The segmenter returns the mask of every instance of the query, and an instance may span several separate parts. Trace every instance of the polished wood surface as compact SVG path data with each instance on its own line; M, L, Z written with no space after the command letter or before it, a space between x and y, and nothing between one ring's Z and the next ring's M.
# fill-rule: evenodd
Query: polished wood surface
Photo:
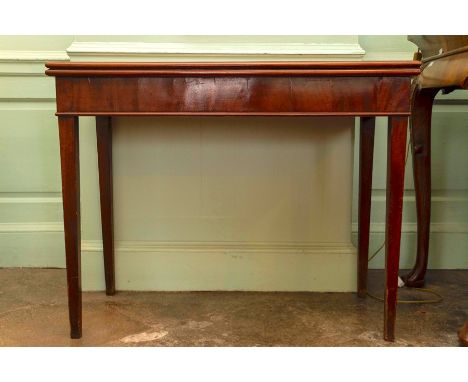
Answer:
M406 143L407 133L407 118L401 117L390 117L387 142L387 177L386 206L385 264L386 270L384 312L384 316L388 318L384 322L384 339L390 341L394 340L398 283L398 277L400 250L402 215L404 179L400 174L404 174L405 166Z
M57 115L166 115L394 115L408 115L409 106L407 77L419 73L417 62L396 62L276 63L155 63L134 64L130 63L60 63L47 63L47 74L56 76L57 95L62 94L67 96L57 98ZM348 92L351 87L356 97L349 97ZM140 93L146 93L146 97L140 97ZM119 97L124 92L127 97Z
M184 77L188 76L195 77L201 75L209 77L230 76L239 77L251 75L256 77L261 76L287 77L292 76L324 76L328 75L339 76L406 76L419 75L419 63L415 61L359 61L345 62L341 61L321 62L315 62L159 62L155 63L151 62L142 63L134 62L53 62L46 63L46 74L55 77L63 76L68 77L75 76L94 77L103 76L107 77L114 76L168 76L175 77L180 76Z
M357 291L359 297L366 297L367 293L367 279L369 251L370 222L372 183L373 160L375 127L375 117L363 117L360 121L360 142L359 165L359 198L358 221L358 286Z
M111 117L96 117L96 131L98 159L98 167L100 191L101 219L103 248L106 291L107 296L115 294L115 278L113 224L113 198L112 175L112 140Z
M355 62L239 63L60 63L47 63L47 75L56 76L57 100L57 115L163 115L372 115L409 115L408 77L419 73L419 62ZM351 87L355 96L349 97ZM124 92L127 97L120 97Z
M110 113L117 115L269 115L408 115L409 105L408 80L404 77L344 77L327 77L212 77L208 78L196 77L185 78L149 77L114 78L111 82L106 77L86 78L65 78L61 77L57 79L57 94L67 94L67 97L58 98L57 115L105 115ZM353 88L354 97L348 97L349 88ZM143 92L149 96L144 97L138 96ZM376 92L379 88L378 97Z
M439 89L435 88L428 88L422 89L415 87L412 102L411 129L411 144L413 163L413 171L416 200L417 224L418 229L417 242L417 255L414 267L408 275L401 276L406 285L410 287L420 287L424 286L424 280L427 269L430 227L431 195L431 141L430 137L433 100Z
M66 260L67 278L69 309L69 315L71 331L71 338L80 338L82 331L82 311L81 288L81 238L80 215L80 180L79 157L79 136L78 117L58 117L59 129L60 152L61 162L62 190L63 205Z
M361 164L360 228L368 227L372 162L374 116L389 116L388 177L386 284L384 323L384 338L393 341L396 315L397 274L399 254L404 171L404 157L407 118L410 114L411 79L419 73L420 61L394 62L294 62L196 63L47 63L47 74L56 77L57 111L61 133L62 171L65 229L69 291L69 311L73 338L81 337L81 303L79 279L79 225L78 116L91 115L97 117L98 152L106 283L106 293L114 294L114 261L112 203L111 117L126 115L140 116L153 115L272 115L276 116L319 115L362 116L362 138L364 142ZM367 280L367 261L369 232L359 232L358 290L360 296L365 296Z

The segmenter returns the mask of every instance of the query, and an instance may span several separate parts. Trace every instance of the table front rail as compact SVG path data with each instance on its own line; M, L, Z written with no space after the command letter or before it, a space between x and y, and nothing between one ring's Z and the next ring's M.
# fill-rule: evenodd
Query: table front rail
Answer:
M410 78L404 77L206 77L56 77L57 99L57 115L258 115L361 115L409 115L410 107Z

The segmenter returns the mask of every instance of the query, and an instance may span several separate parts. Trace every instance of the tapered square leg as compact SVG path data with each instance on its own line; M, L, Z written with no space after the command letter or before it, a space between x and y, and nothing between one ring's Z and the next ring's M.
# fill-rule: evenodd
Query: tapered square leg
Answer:
M398 278L402 217L406 144L407 132L407 117L389 117L388 137L387 160L386 233L386 252L385 259L386 269L385 286L384 309L384 339L388 341L394 341L395 335L396 308L397 300Z
M66 259L67 274L68 296L69 316L71 331L71 338L81 338L82 332L82 307L81 284L81 243L80 220L80 182L79 159L79 136L78 117L58 117L60 146L61 166L62 189L64 224Z
M107 295L115 295L115 274L114 251L113 228L113 206L112 163L112 134L111 117L96 117L97 150L98 154L99 181L100 189L101 218L104 262L106 290Z
M370 224L371 200L373 162L374 141L375 123L375 117L361 117L360 122L360 142L359 165L359 194L358 217L358 282L357 289L359 297L366 297L367 291L368 258L369 248Z

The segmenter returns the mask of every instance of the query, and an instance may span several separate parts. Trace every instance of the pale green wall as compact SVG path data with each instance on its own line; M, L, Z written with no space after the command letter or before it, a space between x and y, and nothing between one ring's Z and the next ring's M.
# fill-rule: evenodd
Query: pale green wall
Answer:
M293 36L258 37L238 36L225 37L175 36L0 36L0 170L0 266L64 266L62 219L60 192L60 174L53 80L43 75L43 60L65 58L65 49L74 41L119 41L186 42L198 43L205 41L233 43L252 42L310 42L314 43L359 42L366 52L364 60L411 59L415 46L402 36ZM468 108L464 100L467 96L461 91L440 98L461 99L457 105L435 105L433 121L433 232L431 240L430 266L434 268L468 268L468 170L468 155L464 149L468 143ZM385 120L380 118L376 138L371 248L377 247L383 239L386 135L383 126ZM408 267L412 264L415 248L415 215L410 158L407 168L401 267ZM99 221L90 221L88 212L83 210L84 234L98 230ZM94 275L83 276L102 278L102 268L98 261ZM377 267L383 265L383 252L371 265ZM91 119L84 119L83 124L92 124ZM353 223L357 216L354 202ZM91 187L95 186L96 180L92 179ZM356 201L356 185L353 197Z

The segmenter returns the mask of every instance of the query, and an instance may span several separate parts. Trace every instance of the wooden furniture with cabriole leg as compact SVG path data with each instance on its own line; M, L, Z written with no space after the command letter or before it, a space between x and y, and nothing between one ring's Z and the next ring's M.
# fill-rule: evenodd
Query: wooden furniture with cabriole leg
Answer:
M69 311L72 338L81 338L80 241L79 170L78 163L78 116L95 116L97 125L99 172L106 289L107 294L115 293L112 206L112 184L111 125L112 117L125 116L197 115L216 116L361 116L361 128L358 285L358 296L366 297L373 139L376 116L388 116L387 206L386 229L386 286L384 310L384 339L393 341L396 315L397 280L400 244L407 119L410 114L410 98L411 80L419 74L420 63L415 61L396 62L268 62L220 63L48 63L46 74L56 77L57 113L59 124L62 170Z
M417 256L415 264L411 272L403 277L406 285L412 287L423 287L428 264L431 202L431 124L432 106L436 95L441 89L444 95L456 89L468 89L468 36L409 36L408 39L417 45L421 52L422 60L421 74L416 80L414 84L412 104L411 129L413 164L417 213ZM460 339L468 345L468 324L460 332Z

